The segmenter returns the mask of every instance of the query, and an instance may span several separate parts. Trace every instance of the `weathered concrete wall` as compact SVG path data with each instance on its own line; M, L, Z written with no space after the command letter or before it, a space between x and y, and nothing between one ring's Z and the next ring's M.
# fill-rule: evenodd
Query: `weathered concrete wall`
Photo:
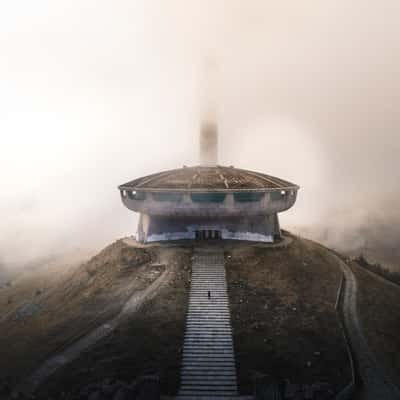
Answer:
M223 239L247 240L254 241L273 242L274 238L280 235L279 222L276 214L266 216L252 217L226 217L222 216L214 217L199 217L193 216L191 217L151 216L142 213L138 227L138 240L142 242L147 242L167 240L192 239L196 239L196 231L218 231Z
M235 201L233 193L227 193L224 202L210 202L204 203L191 201L190 193L183 193L182 201L159 201L154 199L151 192L146 192L146 199L142 200L133 199L126 195L121 194L121 198L123 203L128 209L148 215L163 216L178 216L183 217L198 216L207 217L230 216L238 216L245 217L270 215L287 210L295 203L297 194L296 190L287 191L284 196L279 197L279 192L266 192L260 201L241 202Z

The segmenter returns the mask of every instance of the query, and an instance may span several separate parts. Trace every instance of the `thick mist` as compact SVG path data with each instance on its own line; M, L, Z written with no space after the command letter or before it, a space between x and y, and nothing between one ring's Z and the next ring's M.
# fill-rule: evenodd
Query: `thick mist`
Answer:
M97 249L117 238L135 232L136 216L121 205L116 186L135 177L164 169L197 163L204 60L211 56L216 59L218 74L215 91L218 119L220 163L258 170L295 182L301 186L297 203L293 209L282 215L282 226L349 252L368 249L392 265L400 264L398 194L400 190L399 80L400 60L399 31L400 7L397 1L259 1L218 0L178 1L50 1L10 1L0 6L0 177L2 184L0 203L0 264L28 264L34 260L84 249Z

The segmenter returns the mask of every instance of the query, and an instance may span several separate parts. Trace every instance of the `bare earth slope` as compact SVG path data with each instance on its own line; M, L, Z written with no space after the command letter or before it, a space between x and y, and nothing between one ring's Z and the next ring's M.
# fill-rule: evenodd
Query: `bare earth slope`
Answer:
M163 286L156 297L145 303L138 313L122 324L110 335L87 351L79 358L57 372L39 391L40 399L58 395L60 386L67 392L77 396L82 388L89 383L113 381L120 379L126 382L130 382L143 375L151 373L160 375L162 394L176 394L179 383L179 374L187 304L190 282L190 249L180 248L167 248L163 247L157 249L163 261L172 268L174 275L167 285Z
M138 312L132 314L107 336L85 351L81 356L57 371L39 390L40 399L47 399L67 391L75 396L87 384L120 379L130 383L141 375L154 372L160 375L162 392L171 395L176 394L179 384L180 367L190 276L192 246L210 245L205 242L186 241L162 244L140 245L132 241L117 241L85 264L70 269L40 286L44 290L37 292L38 280L22 280L0 290L0 371L6 371L12 383L18 382L23 376L32 372L47 358L118 314L132 295L146 289L168 268L171 272L171 279L149 300L145 302ZM224 247L238 376L239 391L244 395L253 392L253 376L256 371L301 384L329 382L336 391L350 380L349 364L344 341L335 309L336 296L342 274L337 260L328 250L309 241L293 237L286 246L275 246L242 242L219 241L214 244ZM386 367L399 371L398 358L389 355L399 352L396 323L390 315L398 315L398 288L389 288L369 274L364 276L356 272L359 280L360 304L360 317L369 341L375 350L383 349L387 355Z
M349 363L343 338L335 309L336 294L341 278L341 271L329 252L306 240L295 238L293 242L285 248L272 249L261 245L243 245L233 246L228 251L227 269L235 348L241 393L250 393L253 385L251 371L257 371L296 383L329 382L338 389L350 381Z
M151 266L152 260L157 259L156 254L150 250L132 248L126 245L120 240L106 248L88 262L70 270L59 272L59 278L53 276L48 278L50 282L44 282L39 287L36 279L19 279L10 287L0 290L0 347L1 351L0 364L0 371L6 371L11 383L15 383L23 376L30 372L49 355L118 313L133 292L143 289L159 276L162 271L161 266Z

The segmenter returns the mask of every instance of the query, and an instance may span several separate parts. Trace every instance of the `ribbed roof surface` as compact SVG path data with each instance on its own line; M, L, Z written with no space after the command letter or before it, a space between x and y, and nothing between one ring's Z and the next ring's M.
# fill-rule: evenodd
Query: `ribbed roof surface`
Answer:
M121 185L119 189L138 190L161 191L229 191L252 190L259 191L275 189L286 189L291 188L298 189L297 185L281 179L261 173L234 168L221 166L211 167L196 166L194 167L185 167L158 173L139 178Z

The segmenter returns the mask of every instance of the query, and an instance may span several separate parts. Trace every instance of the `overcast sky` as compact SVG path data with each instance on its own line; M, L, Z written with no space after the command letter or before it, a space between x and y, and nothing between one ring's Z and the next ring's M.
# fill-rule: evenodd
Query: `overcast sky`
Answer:
M378 226L397 225L399 218L398 194L400 187L400 112L400 38L399 34L400 4L398 0L337 1L175 0L163 1L15 0L0 4L0 179L2 186L0 201L0 259L28 261L36 257L77 247L100 247L119 237L134 233L136 217L120 203L117 185L144 174L197 162L199 114L204 63L209 56L216 59L218 67L217 97L220 133L220 163L262 171L293 181L301 186L297 205L282 217L284 226L313 235L328 228L333 241L355 232L369 221L380 221Z

